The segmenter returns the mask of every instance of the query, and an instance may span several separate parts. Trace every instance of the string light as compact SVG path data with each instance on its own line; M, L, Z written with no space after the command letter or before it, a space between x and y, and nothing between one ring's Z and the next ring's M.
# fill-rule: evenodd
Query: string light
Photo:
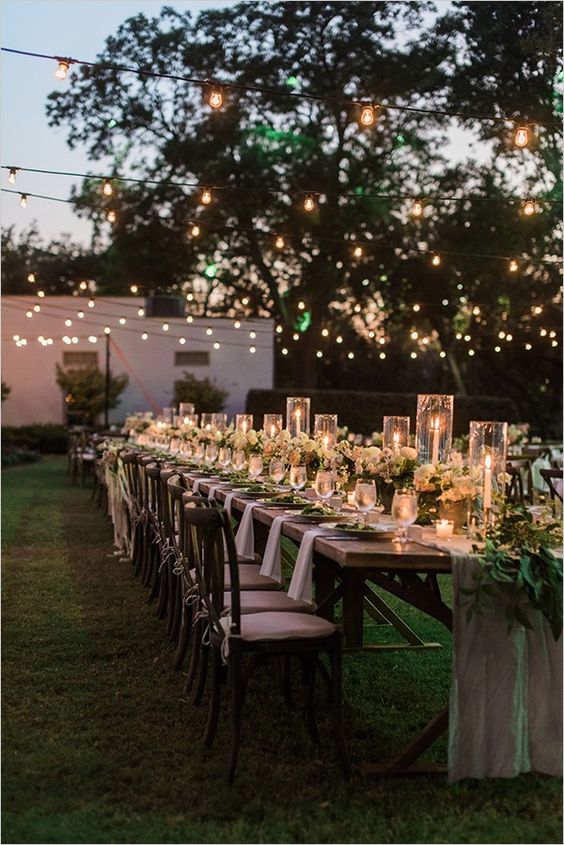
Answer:
M286 348L282 348L281 350L281 354L285 356L288 355L288 349Z
M115 223L117 219L117 215L115 211L111 209L107 211L106 218L107 222L111 223Z
M278 235L275 240L275 247L280 250L284 248L285 244L284 236Z
M294 341L298 341L300 336L299 335L298 333L294 333L292 337L292 338Z
M107 327L104 327L104 334L109 335L110 335L111 331L111 329L109 326L105 326Z
M385 360L386 358L386 353L384 352L380 352L379 355L379 357L381 360Z
M376 111L374 107L370 104L365 104L361 106L359 121L362 126L367 128L373 126L376 120Z
M86 290L88 287L88 283L85 281L81 281L79 285L80 290Z
M255 346L251 346L249 347L249 351L251 354L255 354L256 350L256 348Z
M363 254L363 250L361 245L356 245L353 250L353 256L356 258L361 258Z
M343 339L341 335L337 336L336 341L337 344L341 344L343 341Z
M144 341L148 339L148 334L145 332L141 334L141 339Z
M77 314L77 316L79 319L83 319L84 317L84 312L82 311L78 311Z
M304 202L304 210L307 212L311 212L315 209L316 205L314 197L311 193L307 193Z
M125 325L126 323L126 318L123 316L119 318L119 324L121 325Z
M412 206L411 213L415 218L421 217L423 213L423 204L421 200L415 200Z
M317 358L322 358L323 356L323 352L321 350L317 350L316 355Z
M97 337L94 335L90 335L88 339L91 343L96 343L97 341Z
M419 312L420 310L420 305L418 304L414 304L412 310L415 312Z
M328 337L329 333L328 329L326 328L324 328L321 332L322 336L324 337Z
M42 290L38 290L37 292L37 296L40 298L44 298L45 296L45 292Z
M190 230L190 233L192 237L197 238L201 234L201 230L199 225L197 224L193 224Z
M347 357L351 360L353 360L355 356L354 353L355 352L349 352Z
M439 354L439 357L443 359L445 358L447 353L443 350L441 350Z
M208 100L209 104L212 109L216 110L221 108L223 104L223 96L222 92L220 88L213 88L210 95Z
M532 349L532 345L530 343L526 343L525 345L525 349L528 351L530 351Z
M33 305L33 311L36 313L40 313L41 309L39 305L35 305L34 307Z
M72 320L70 319L66 319L64 322L65 326L69 327L72 326Z
M441 262L441 258L439 254L434 254L431 261L432 265L432 266L436 267L440 266Z
M104 196L108 197L112 196L113 192L113 189L111 181L109 178L105 178L103 183L102 192Z
M54 75L56 79L61 80L66 80L67 76L70 65L70 60L58 59L58 66L56 70Z
M36 279L34 272L27 275L27 281L30 283L35 283Z
M523 148L527 146L529 142L529 130L527 126L521 126L517 128L515 133L514 140L515 145L519 148Z
M515 259L511 259L509 263L509 272L516 272L518 269L518 263Z
M256 332L252 331L249 334L249 338L251 339L255 339L256 337Z
M28 197L26 193L22 193L20 197L20 207L22 208L26 208L27 206L27 201Z
M16 183L16 177L18 168L13 168L12 166L9 171L8 179L8 183L12 185Z
M215 350L219 350L220 348L220 343L216 341L215 343L214 341L213 347Z
M212 201L212 194L211 189L206 187L202 190L201 197L201 203L204 205L209 205Z
M95 303L93 299L90 299L88 303L88 307L90 308L94 308L95 307Z
M169 328L169 324L165 322L165 323L162 324L162 330L166 332L168 332L170 327Z
M139 308L137 311L138 316L140 317L144 317L145 315L145 309L143 308Z
M32 318L33 316L33 312L31 310L27 310L29 311L26 311L26 317L28 318Z
M412 359L416 359L418 357L416 352L411 352L410 356Z
M283 328L281 325L277 325L275 330L276 332L276 333L280 334L283 332Z
M179 344L181 345L185 345L186 341L187 340L183 337L179 338Z
M527 216L533 216L536 212L536 206L534 201L530 199L524 202L523 209L523 213Z

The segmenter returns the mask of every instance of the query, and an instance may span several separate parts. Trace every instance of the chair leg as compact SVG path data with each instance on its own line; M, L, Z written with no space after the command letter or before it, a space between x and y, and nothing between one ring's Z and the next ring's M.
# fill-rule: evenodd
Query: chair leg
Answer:
M178 576L174 576L175 590L175 597L172 608L173 614L170 637L172 641L178 641L184 604L182 580Z
M209 748L212 746L216 735L219 718L222 675L221 655L218 648L212 648L212 689L205 738L205 746Z
M208 670L210 650L210 646L202 643L200 649L200 671L198 679L198 683L193 695L193 706L198 707L201 703L206 686Z
M234 779L240 744L241 733L242 701L243 697L241 656L234 648L230 656L229 667L231 694L231 720L232 724L231 733L231 746L228 773L228 783L232 784Z
M315 694L316 654L312 657L308 655L303 657L302 663L303 667L303 676L305 688L305 700L307 725L310 736L314 745L319 746L320 740L315 711Z
M166 627L166 636L171 641L175 641L177 632L175 625L177 601L177 589L179 580L178 576L174 574L173 565L169 565L167 573L167 603L166 614L167 618Z
M187 694L191 691L198 667L203 629L203 623L201 619L196 623L193 633L193 642L191 655L189 669L184 688L184 694Z
M340 641L335 648L330 649L329 656L331 664L332 676L332 708L334 728L335 740L341 763L344 775L348 779L351 774L350 762L347 750L344 736L342 710L342 674L341 659L342 655Z
M191 608L186 606L183 601L184 607L182 611L182 615L179 629L179 633L176 651L174 656L173 667L177 671L181 669L189 646L192 621L192 615Z
M156 569L157 571L156 577L158 581L158 594L157 615L160 620L166 617L169 598L168 564L165 564L164 570L159 571L160 565L157 557Z

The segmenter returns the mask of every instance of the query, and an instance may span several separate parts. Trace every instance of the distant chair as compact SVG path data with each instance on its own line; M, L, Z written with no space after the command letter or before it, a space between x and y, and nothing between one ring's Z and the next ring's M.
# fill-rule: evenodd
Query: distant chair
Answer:
M532 500L533 489L533 485L531 461L527 458L512 458L507 465L506 470L510 477L510 481L507 486L506 493L507 498L513 502L523 503Z
M540 474L548 487L550 496L553 501L557 498L561 501L563 500L562 491L562 487L560 487L560 492L556 487L554 482L559 479L562 483L563 477L562 471L558 469L541 469Z

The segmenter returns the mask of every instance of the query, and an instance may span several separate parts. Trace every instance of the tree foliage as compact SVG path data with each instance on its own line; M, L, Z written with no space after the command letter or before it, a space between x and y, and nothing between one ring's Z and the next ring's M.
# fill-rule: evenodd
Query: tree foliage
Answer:
M223 410L229 392L207 378L199 379L189 372L185 372L182 378L174 381L174 390L173 405L177 407L182 402L189 402L194 404L197 413L208 412L218 412Z
M95 366L64 369L57 363L56 368L56 381L63 391L68 410L75 413L79 412L85 423L94 424L98 416L105 410L105 374ZM108 396L108 408L113 409L118 407L121 395L128 383L128 377L125 373L115 377L110 372Z

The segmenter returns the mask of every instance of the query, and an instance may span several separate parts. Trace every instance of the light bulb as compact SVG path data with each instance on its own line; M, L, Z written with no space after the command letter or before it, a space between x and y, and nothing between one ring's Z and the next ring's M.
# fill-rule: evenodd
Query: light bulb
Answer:
M119 323L120 325L124 325L126 322L126 318L122 316L122 317L119 318Z
M131 285L130 286L130 292L133 294L137 294L139 289L138 286L139 285L133 284Z
M315 208L315 201L313 195L310 193L308 193L305 198L304 203L304 210L307 212L312 212Z
M162 330L165 331L165 332L169 330L169 324L165 322L165 323L162 324Z
M249 347L249 351L251 354L255 354L256 350L256 348L255 346L251 346Z
M415 200L412 206L411 212L414 217L418 218L422 216L423 212L423 203L419 200Z
M81 281L79 285L80 290L86 290L88 287L88 283L85 281Z
M368 104L364 104L361 109L360 114L359 123L364 127L370 127L375 124L376 116L376 111L372 105Z
M106 215L106 220L110 223L115 223L117 219L116 211L109 209Z
M66 80L70 64L69 61L60 59L59 58L57 70L55 72L55 77L59 80Z
M20 207L25 208L27 207L27 194L21 194L20 201Z
M358 245L354 248L353 252L353 256L356 258L361 258L363 254L363 251L362 246Z
M532 200L528 200L524 202L523 211L526 216L532 216L535 214L536 210L535 202Z
M275 245L277 249L283 249L285 245L285 242L283 236L279 235L278 235L275 240Z
M522 126L517 128L514 138L515 145L519 148L523 148L527 146L529 142L529 130L527 126Z
M194 224L191 229L190 232L191 236L195 238L199 237L201 233L200 225Z
M512 272L516 272L518 269L518 264L516 260L512 258L509 263L509 271Z
M15 184L16 180L17 168L10 168L8 178L8 183L11 184Z
M78 311L77 314L77 316L79 319L83 319L84 317L84 312L82 311Z
M106 178L103 183L102 192L104 196L112 196L113 192L113 189L112 184L110 179Z
M204 188L201 195L201 202L202 204L207 205L211 203L212 199L212 194L210 189L208 188Z
M139 308L137 312L138 316L140 317L144 317L145 315L145 309L143 308Z
M27 275L27 281L31 283L35 283L36 280L34 272Z
M217 88L214 88L211 93L209 97L209 104L212 109L220 109L223 104L223 97L221 89Z
M91 308L95 307L95 301L92 299L90 299L88 303L88 307Z
M141 338L143 340L147 340L148 338L148 334L146 333L142 333Z
M111 332L111 330L109 326L106 326L104 329L104 333L107 335L109 335Z
M436 267L440 266L441 262L441 260L440 255L436 254L434 254L431 262L434 267Z

